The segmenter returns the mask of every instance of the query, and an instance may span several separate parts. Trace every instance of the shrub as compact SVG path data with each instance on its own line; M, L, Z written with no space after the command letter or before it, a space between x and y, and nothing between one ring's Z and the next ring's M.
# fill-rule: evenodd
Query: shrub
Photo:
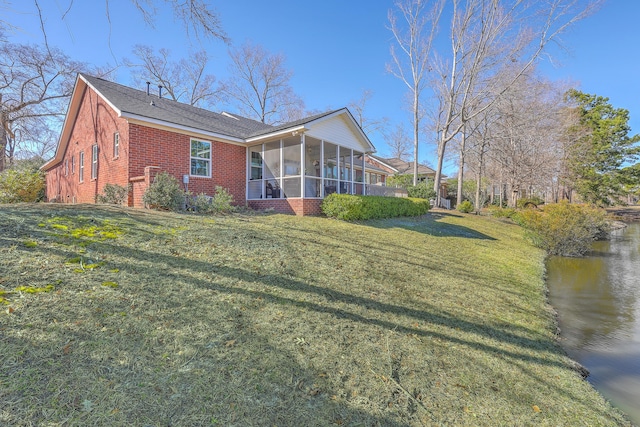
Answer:
M227 213L234 210L233 201L233 196L229 193L227 189L220 186L216 186L216 190L214 196L208 196L202 193L192 198L191 206L196 212L203 213L210 213L214 212L219 213Z
M517 213L516 209L512 208L505 208L496 206L492 206L490 207L489 208L489 213L493 216L497 218L511 218Z
M517 208L521 209L529 207L537 207L544 204L544 200L540 197L534 196L534 197L518 199L516 203Z
M115 184L105 184L103 190L103 194L98 194L96 197L96 203L111 204L122 205L127 200L129 191L130 191L130 186L122 186Z
M216 186L216 191L213 197L212 202L215 211L219 213L225 213L233 211L234 208L232 204L234 200L233 199L233 195L231 195L227 189L220 186Z
M436 198L436 193L431 186L429 187L423 183L415 186L411 185L406 187L408 195L411 198L432 199Z
M37 170L21 169L9 169L0 173L0 203L38 202L42 200L44 196L45 180L43 173Z
M457 206L457 210L463 213L469 213L474 211L474 207L472 203L468 200L464 200Z
M512 218L527 231L527 236L535 246L543 249L553 255L576 256L582 255L590 249L593 241L607 233L609 228L605 211L591 206L571 204L567 202L546 205L543 210L526 209L519 212Z
M330 217L348 221L405 216L418 216L426 213L429 208L429 203L427 200L411 198L399 198L379 196L365 196L341 194L334 193L324 198L321 208L324 214Z
M165 172L161 172L156 177L143 196L143 201L148 207L163 210L170 210L177 211L183 208L185 198L185 194L179 181L171 175Z
M403 188L405 189L412 185L413 181L413 174L405 174L403 175L392 175L387 177L386 184L388 186L393 186Z

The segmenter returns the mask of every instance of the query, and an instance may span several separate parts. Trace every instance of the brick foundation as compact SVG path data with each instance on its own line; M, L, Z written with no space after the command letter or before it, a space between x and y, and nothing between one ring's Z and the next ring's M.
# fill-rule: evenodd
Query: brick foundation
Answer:
M291 199L271 199L249 200L247 205L253 209L260 210L272 209L276 212L280 213L300 215L318 215L322 213L320 207L323 200L319 199L289 198Z

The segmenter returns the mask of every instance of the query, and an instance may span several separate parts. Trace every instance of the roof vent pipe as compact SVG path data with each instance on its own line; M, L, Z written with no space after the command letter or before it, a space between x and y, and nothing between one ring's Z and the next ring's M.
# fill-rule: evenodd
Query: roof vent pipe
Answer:
M161 85L158 86L159 91L158 96L160 98L162 98L162 90L163 86Z
M150 82L148 81L146 82L147 86L147 96L151 95L150 94Z

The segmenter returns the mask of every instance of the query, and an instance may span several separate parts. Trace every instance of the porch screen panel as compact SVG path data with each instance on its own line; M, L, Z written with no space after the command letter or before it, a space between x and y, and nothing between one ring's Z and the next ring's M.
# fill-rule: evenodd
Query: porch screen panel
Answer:
M318 198L322 196L321 189L322 178L321 155L322 142L319 140L305 135L305 180L304 197Z
M263 165L264 193L266 198L281 198L282 194L280 180L281 174L280 153L281 155L280 144L280 140L264 144Z
M351 194L351 178L352 162L351 149L343 147L339 147L339 167L340 179L339 192L342 194Z
M357 194L360 195L364 194L364 172L363 174L364 166L364 154L361 152L353 151L353 168L354 172L353 185L353 194Z
M263 176L265 179L280 178L280 141L274 141L264 145L263 165L264 163L263 172Z
M321 184L322 180L320 179L305 177L305 197L314 198L318 198L322 196L321 191Z
M300 147L301 143L299 137L292 137L283 140L283 161L284 165L283 176L287 177L294 176L301 176L301 152Z
M324 177L328 179L337 180L338 178L337 146L335 145L324 141Z
M305 147L306 151L305 156L305 175L315 177L321 177L321 169L320 165L321 159L321 141L317 139L311 137L305 136Z
M262 180L255 180L253 181L249 181L248 184L248 198L251 199L259 199L263 197L262 194Z
M293 178L285 178L281 181L283 182L282 189L283 193L283 197L288 198L297 198L301 197L301 180L297 177Z

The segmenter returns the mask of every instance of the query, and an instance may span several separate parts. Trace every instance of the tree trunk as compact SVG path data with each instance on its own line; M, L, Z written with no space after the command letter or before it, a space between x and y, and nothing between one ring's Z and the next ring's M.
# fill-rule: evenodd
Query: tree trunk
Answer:
M437 153L438 160L436 169L436 173L434 179L434 190L436 193L436 199L435 206L439 207L441 202L440 189L441 180L443 164L444 154L446 144L443 140L445 136L441 136L438 146Z
M416 186L418 182L418 159L419 137L419 99L417 91L414 90L414 100L413 104L414 120L414 154L413 177L413 185Z
M466 134L466 129L463 129L461 137L460 157L459 162L458 180L457 187L457 195L456 204L459 205L462 203L462 194L463 184L464 170L465 156Z
M6 162L6 151L8 139L7 126L7 117L5 112L2 107L2 93L0 93L0 172L4 171Z

